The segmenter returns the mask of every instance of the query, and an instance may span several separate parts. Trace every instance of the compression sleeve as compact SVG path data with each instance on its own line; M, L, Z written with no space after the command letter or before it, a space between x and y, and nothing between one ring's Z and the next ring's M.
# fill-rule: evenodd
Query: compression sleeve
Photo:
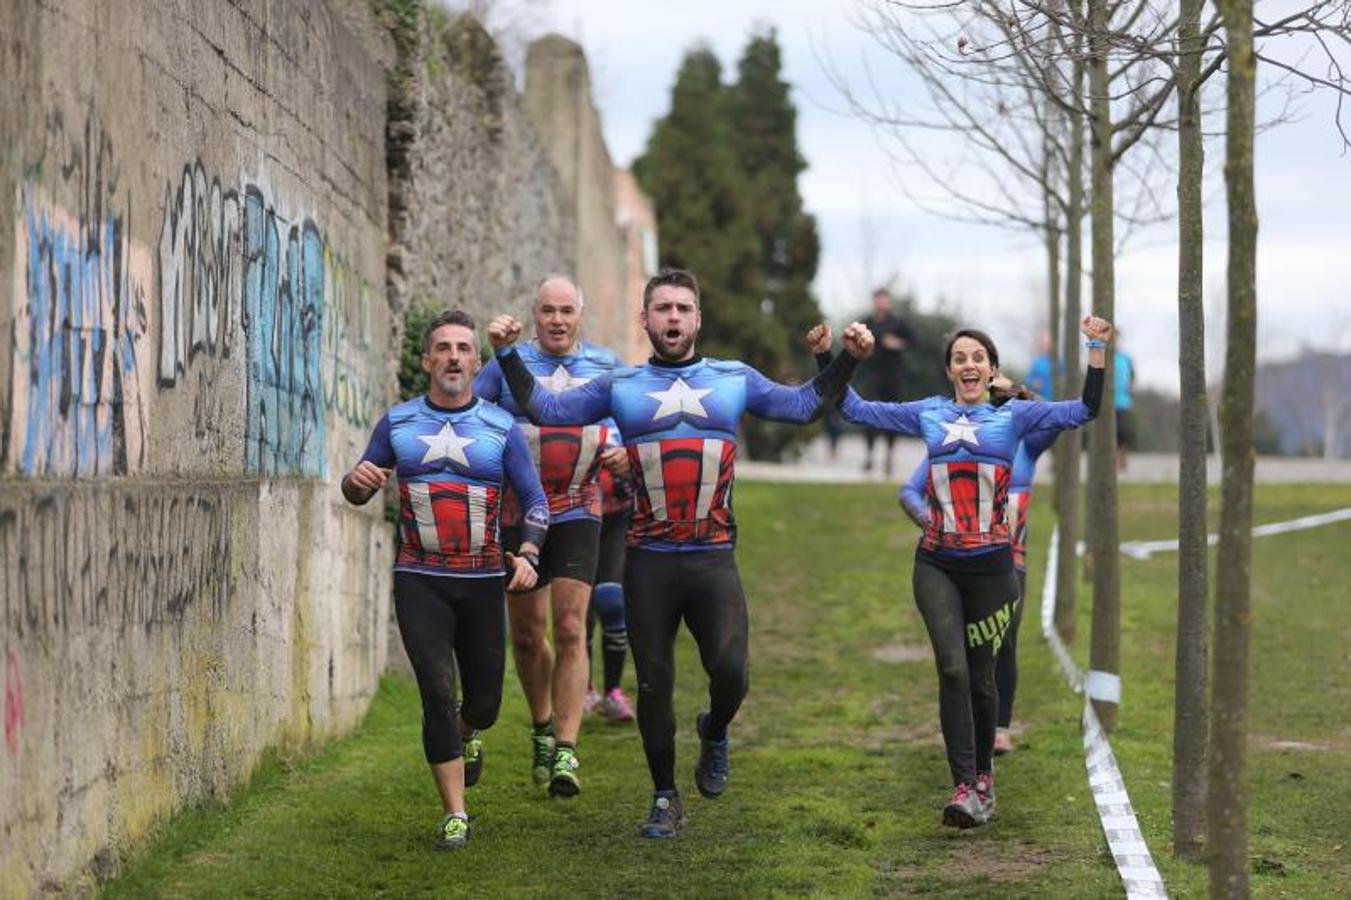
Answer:
M512 396L530 421L537 425L585 425L594 423L610 415L612 374L607 372L577 387L554 393L539 385L513 347L496 357Z
M521 540L542 548L550 521L548 502L526 440L519 425L513 424L508 434L504 456L504 470L520 501L524 514L521 527Z
M927 457L920 461L909 478L900 489L898 499L906 514L921 528L927 528L930 518L930 512L925 496L929 471L929 462Z
M836 404L840 395L846 388L858 360L847 353L828 361L827 366L817 377L802 385L788 386L773 381L752 367L746 365L747 379L747 410L756 416L774 421L800 424L813 421L821 416L825 410Z
M1099 411L1104 388L1105 370L1101 368L1089 367L1086 371L1082 394L1082 401L1089 413L1089 418L1095 418Z
M368 461L382 468L394 468L396 460L391 440L389 419L387 413L380 418L373 430L366 449L360 461Z
M473 386L475 394L491 402L496 403L501 399L503 391L503 384L502 371L496 358L492 358L487 363L476 377Z

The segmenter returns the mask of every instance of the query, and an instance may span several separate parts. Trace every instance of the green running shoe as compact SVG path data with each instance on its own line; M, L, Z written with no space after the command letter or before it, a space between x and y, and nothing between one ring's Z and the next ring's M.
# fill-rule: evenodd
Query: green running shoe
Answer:
M574 749L567 747L557 747L549 785L549 792L551 796L562 797L574 797L580 792L580 786L576 771L580 764Z
M451 813L444 817L438 831L438 840L436 844L436 850L441 851L457 850L466 846L469 838L469 823L467 817L462 814Z
M549 782L553 773L556 744L554 735L537 733L532 736L533 751L532 777L535 784L542 786Z
M464 784L466 788L474 786L480 779L483 766L483 743L476 730L471 737L465 741L463 748L464 770Z

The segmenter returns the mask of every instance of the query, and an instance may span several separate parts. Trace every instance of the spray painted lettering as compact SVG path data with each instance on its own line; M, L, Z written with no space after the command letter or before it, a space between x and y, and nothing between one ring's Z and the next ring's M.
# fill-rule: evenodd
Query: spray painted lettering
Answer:
M15 427L11 428L11 447L22 473L31 476L95 476L135 472L144 461L145 412L142 405L139 365L146 325L144 284L149 261L145 251L132 247L123 215L99 211L97 218L71 216L42 198L34 187L23 190L17 260L24 273L23 291L16 298L12 392Z
M212 356L229 357L238 321L239 273L242 255L241 211L236 191L223 191L218 178L208 181L201 161L185 167L177 191L167 186L158 257L161 313L158 375L161 386L174 386L185 373L193 357L204 352Z
M287 222L266 202L259 188L248 186L245 199L244 262L244 320L248 346L248 359L245 470L264 475L302 475L322 478L325 466L321 336L324 322L324 245L316 226L308 218L299 224Z

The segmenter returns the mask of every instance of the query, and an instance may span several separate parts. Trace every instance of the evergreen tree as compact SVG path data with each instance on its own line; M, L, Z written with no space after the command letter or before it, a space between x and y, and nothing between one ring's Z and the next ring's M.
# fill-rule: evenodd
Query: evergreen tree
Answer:
M741 189L759 245L759 265L764 278L765 298L770 302L761 309L776 331L775 340L794 367L773 374L779 377L808 375L812 369L807 350L798 337L822 318L810 286L817 270L820 248L815 219L804 211L796 179L807 168L796 141L796 110L790 98L790 85L781 79L781 53L774 28L752 33L739 62L737 83L729 90L728 114L733 150L742 176Z
M757 365L771 355L772 342L767 344L758 327L763 283L755 234L741 193L740 174L732 151L726 114L727 90L721 80L721 66L711 50L702 45L686 53L673 88L670 113L657 124L644 153L634 164L635 175L657 209L662 265L691 269L700 279L703 328L699 347L705 355L734 359L743 358Z

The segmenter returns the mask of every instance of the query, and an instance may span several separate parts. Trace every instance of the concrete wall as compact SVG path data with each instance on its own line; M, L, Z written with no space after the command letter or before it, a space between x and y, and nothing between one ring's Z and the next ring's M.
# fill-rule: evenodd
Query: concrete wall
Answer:
M361 0L6 0L0 13L0 421L0 683L3 687L4 745L0 749L0 897L83 889L112 871L154 824L187 805L224 794L248 777L266 748L304 746L352 728L366 708L386 663L393 532L375 506L355 511L342 502L336 482L360 455L373 424L392 399L404 312L412 307L463 306L479 316L528 310L530 288L547 271L577 272L588 297L591 336L633 357L631 245L639 231L625 225L580 54L555 46L569 89L548 101L582 109L571 157L553 153L568 116L528 115L490 36L471 19L444 21L410 4Z
M0 134L0 395L0 658L4 689L4 746L0 748L0 896L71 887L113 869L126 849L166 814L239 784L269 745L301 745L351 728L365 710L384 664L391 536L377 509L354 511L341 502L335 480L360 453L371 425L391 397L394 323L384 290L388 189L384 148L386 68L394 49L366 6L275 0L160 3L14 0L0 4Z

